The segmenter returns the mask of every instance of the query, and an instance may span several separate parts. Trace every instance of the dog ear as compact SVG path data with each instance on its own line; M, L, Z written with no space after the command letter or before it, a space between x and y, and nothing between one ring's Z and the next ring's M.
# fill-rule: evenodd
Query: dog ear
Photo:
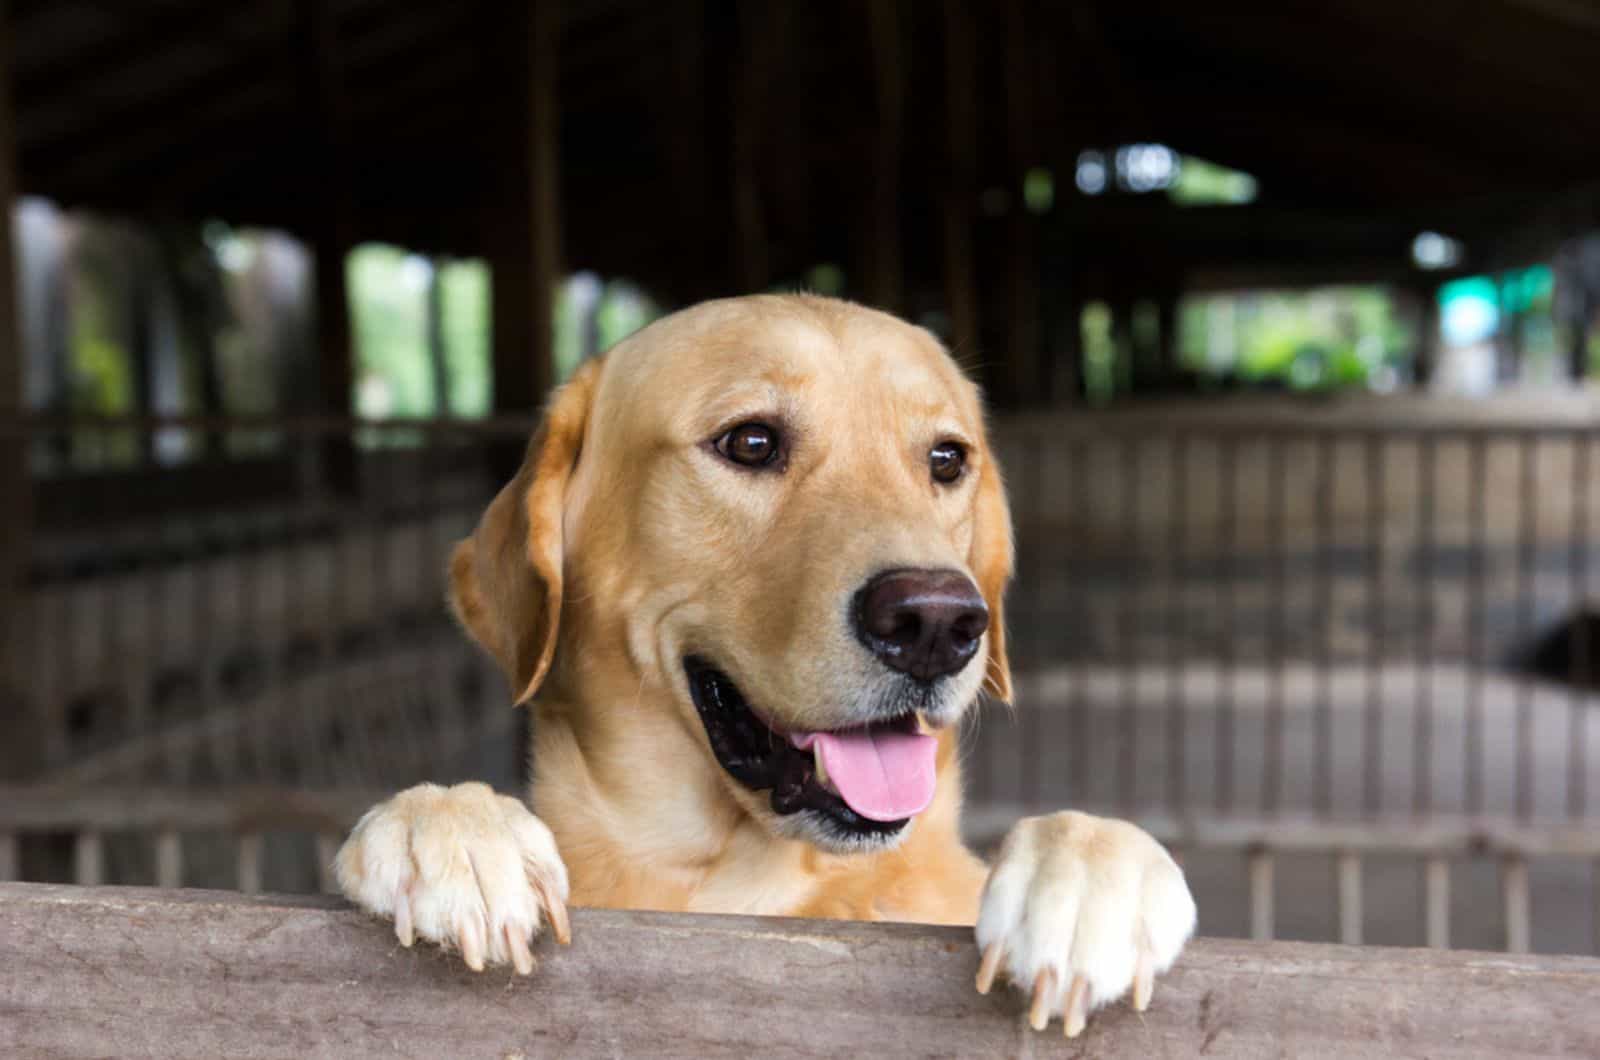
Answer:
M1014 550L1012 526L1000 467L993 448L986 444L976 489L975 523L969 562L990 614L988 652L985 688L992 696L1007 703L1012 702L1012 683L1006 644L1004 593L1012 573Z
M568 483L577 462L600 370L600 360L589 361L552 395L519 472L494 498L472 535L455 546L450 559L449 599L452 610L474 640L496 659L505 673L519 706L530 701L551 667L558 636L563 596L563 515Z

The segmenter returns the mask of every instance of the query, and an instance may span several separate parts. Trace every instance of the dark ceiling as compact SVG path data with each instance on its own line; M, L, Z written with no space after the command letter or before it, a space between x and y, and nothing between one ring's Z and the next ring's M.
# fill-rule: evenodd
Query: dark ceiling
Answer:
M934 254L941 215L990 187L1016 187L1022 170L1041 165L1069 178L1081 148L1151 139L1258 176L1261 217L1294 216L1321 232L1358 217L1388 240L1433 218L1494 237L1577 197L1592 204L1600 172L1600 6L1583 0L1326 0L1269 4L1159 0L1065 4L820 0L814 3L737 4L729 0L566 0L558 33L562 246L566 261L686 290L725 267L737 230L763 241L765 272L777 280L819 260L852 260L873 231L874 179L888 170L910 267ZM189 219L211 216L304 229L310 208L347 172L355 233L437 250L478 252L495 221L497 177L510 153L526 149L507 129L505 99L518 88L504 3L281 0L11 0L19 173L22 190L75 205ZM972 119L968 147L960 148L963 113ZM1249 258L1248 242L1227 252Z

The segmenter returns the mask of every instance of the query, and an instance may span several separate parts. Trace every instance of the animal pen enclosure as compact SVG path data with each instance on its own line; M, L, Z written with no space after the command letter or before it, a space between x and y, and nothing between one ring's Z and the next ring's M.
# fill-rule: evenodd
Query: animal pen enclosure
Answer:
M1071 806L1131 816L1181 851L1201 908L1202 933L1577 952L1596 949L1600 736L1591 625L1581 621L1600 578L1589 539L1600 524L1600 429L1582 401L1527 411L1419 413L1401 402L1368 410L1140 411L1004 420L996 426L1016 523L1019 570L1007 603L1019 700L1013 712L989 706L967 736L968 830L981 846L1021 814ZM443 557L471 527L530 431L529 422L176 421L18 423L41 487L19 653L28 663L26 732L40 734L31 784L0 803L0 867L29 878L313 891L325 886L327 857L339 834L378 793L417 781L484 777L514 788L518 726L500 680L443 609ZM160 452L190 455L157 471Z
M1197 941L1143 1020L1119 1008L1095 1023L1146 1055L1600 1054L1591 1007L1600 924L1599 410L1584 385L1600 362L1600 112L1589 100L1600 20L1580 2L1069 3L492 2L0 0L0 718L0 880L0 913L0 1052L345 1053L412 1042L413 1051L748 1053L753 1009L780 1056L885 1040L923 1051L1022 1051L1013 1007L970 994L971 941L944 930L577 913L581 945L549 961L535 1021L522 981L472 991L436 952L397 952L376 926L324 899L330 853L362 808L406 783L480 778L514 790L522 725L496 672L444 613L443 560L517 462L537 408L572 360L603 345L595 319L563 321L549 292L625 280L663 307L772 288L829 289L927 326L959 354L991 398L1016 521L1019 569L1007 603L1018 703L985 709L966 735L969 839L985 848L1020 814L1069 806L1133 817L1177 851L1199 902L1202 932L1274 942ZM1376 356L1347 334L1308 360L1410 393L1325 404L1239 393L1243 357L1206 376L1183 343L1183 301L1351 286L1388 305ZM474 406L447 398L443 281L432 284L419 333L436 399L407 413L489 418L364 422L369 355L347 265L372 244L411 272L468 269L486 289ZM1531 380L1534 355L1573 386L1556 395L1455 404L1424 392L1451 380L1440 290L1483 280L1507 318L1483 344L1489 390ZM293 269L249 277L254 301L227 319L220 231L273 242ZM1537 328L1507 279L1556 275ZM66 882L301 893L291 898L58 886ZM262 355L236 372L245 316ZM1428 945L1423 953L1283 940Z

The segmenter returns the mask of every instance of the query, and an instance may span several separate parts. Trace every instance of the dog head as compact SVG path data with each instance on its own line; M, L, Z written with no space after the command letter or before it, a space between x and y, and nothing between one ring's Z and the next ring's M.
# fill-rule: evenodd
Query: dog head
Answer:
M937 731L955 725L982 692L1010 699L1001 597L1012 566L1011 530L998 466L987 442L978 392L931 334L884 314L841 302L805 296L760 296L702 304L656 322L588 365L554 395L521 471L452 556L452 602L465 627L500 662L521 702L532 697L555 665L563 680L582 685L587 671L612 658L688 729L729 797L776 835L805 839L834 852L891 846L934 797Z

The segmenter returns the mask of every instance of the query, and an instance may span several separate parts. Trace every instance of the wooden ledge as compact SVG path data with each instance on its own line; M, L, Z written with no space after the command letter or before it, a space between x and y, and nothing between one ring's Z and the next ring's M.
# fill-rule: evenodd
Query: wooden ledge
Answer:
M968 929L576 909L570 948L540 940L540 969L528 979L497 970L478 975L431 947L400 948L386 926L332 899L0 883L0 1056L296 1057L533 1057L537 1056L762 1057L886 1056L1375 1057L1600 1056L1600 959L1198 940L1157 987L1152 1008L1141 1017L1122 1003L1096 1014L1082 1039L1069 1043L1057 1023L1040 1035L1023 1026L1020 1000L1008 993L982 998L971 988L977 959Z

